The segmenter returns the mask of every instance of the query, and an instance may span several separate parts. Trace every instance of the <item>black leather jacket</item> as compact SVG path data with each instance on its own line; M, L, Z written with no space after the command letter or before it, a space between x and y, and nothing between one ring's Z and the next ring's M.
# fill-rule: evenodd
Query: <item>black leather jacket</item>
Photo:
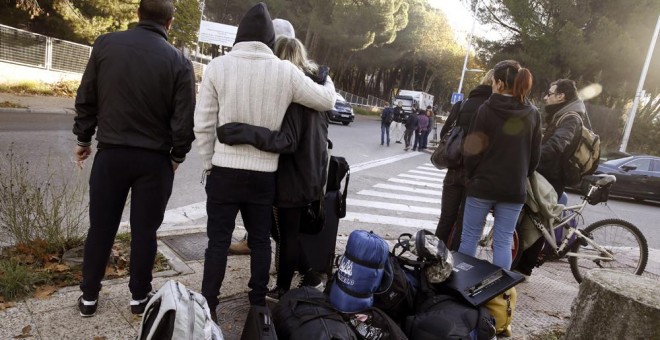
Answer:
M106 34L99 37L95 42L75 100L76 115L73 131L81 145L89 145L98 125L97 138L99 148L114 147L137 147L171 154L173 161L182 162L190 149L194 139L193 122L195 103L195 82L192 64L182 53L167 42L167 32L163 26L150 21L141 21L135 28L125 31Z
M217 128L217 135L220 142L230 145L243 144L249 144L263 151L280 153L277 174L277 189L275 205L284 208L304 207L311 202L322 198L324 187L327 180L328 152L328 120L326 112L318 112L298 104L291 104L287 109L280 131L272 131L266 128L242 123L228 123ZM321 79L315 76L310 77L321 84L325 82L325 76Z

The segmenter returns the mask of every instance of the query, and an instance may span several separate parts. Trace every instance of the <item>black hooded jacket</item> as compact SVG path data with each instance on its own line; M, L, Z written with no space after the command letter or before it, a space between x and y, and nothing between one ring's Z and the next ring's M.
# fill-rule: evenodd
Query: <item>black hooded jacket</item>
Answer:
M576 141L576 136L579 132L581 128L580 120L574 116L568 116L564 119L560 119L568 113L577 113L582 119L585 125L589 127L584 103L579 98L571 102L566 102L550 105L546 105L546 129L543 135L541 146L541 158L537 171L548 180L559 196L564 190L566 185L563 173L563 165L575 150L574 146Z
M526 198L526 178L536 170L540 157L541 127L541 116L534 106L521 103L512 97L495 93L480 107L464 142L464 164L468 180L467 195L478 198L513 203L524 203Z
M240 123L229 123L216 128L219 141L228 145L249 144L263 151L280 153L277 173L277 187L275 205L284 208L301 207L321 198L327 178L328 154L328 123L327 112L315 112L311 109L298 104L291 104L287 109L280 131L272 131L266 128ZM322 67L319 75L307 75L319 84L325 83L327 68Z

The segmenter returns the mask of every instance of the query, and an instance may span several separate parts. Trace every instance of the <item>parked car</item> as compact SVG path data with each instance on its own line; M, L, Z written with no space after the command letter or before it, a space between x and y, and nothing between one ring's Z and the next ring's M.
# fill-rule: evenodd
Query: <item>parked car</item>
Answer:
M353 122L355 118L351 104L346 101L344 97L337 93L337 99L334 108L328 113L328 117L331 121L340 122L346 126Z
M617 179L611 189L611 194L620 196L631 197L637 200L655 200L660 201L660 157L645 155L635 155L607 161L600 164L595 173L601 173L614 175Z

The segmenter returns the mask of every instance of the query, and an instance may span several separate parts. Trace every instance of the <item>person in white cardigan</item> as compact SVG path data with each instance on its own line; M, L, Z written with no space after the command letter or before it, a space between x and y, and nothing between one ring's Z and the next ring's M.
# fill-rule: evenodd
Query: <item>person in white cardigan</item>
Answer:
M206 70L202 82L194 119L194 130L204 169L207 173L207 231L209 242L205 254L205 263L202 291L212 311L212 316L217 320L215 311L219 302L218 297L226 269L228 250L238 211L240 211L246 228L249 233L248 244L252 252L249 299L251 305L265 305L271 257L270 232L272 224L271 215L275 194L275 173L278 163L278 154L261 151L249 145L230 146L219 142L216 137L216 127L231 122L240 122L276 130L280 128L286 109L293 101L318 111L327 111L334 106L336 93L332 82L329 77L324 85L316 84L299 69L288 61L280 60L272 52L275 36L271 19L265 4L259 3L246 12L239 25L233 51L210 62Z

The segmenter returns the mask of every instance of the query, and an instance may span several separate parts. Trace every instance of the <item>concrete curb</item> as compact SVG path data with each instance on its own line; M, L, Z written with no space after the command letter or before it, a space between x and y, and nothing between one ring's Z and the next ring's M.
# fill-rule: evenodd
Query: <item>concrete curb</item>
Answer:
M31 113L46 114L60 114L71 115L75 114L75 109L71 108L54 109L56 108L47 109L15 108L0 108L0 113L11 114Z

